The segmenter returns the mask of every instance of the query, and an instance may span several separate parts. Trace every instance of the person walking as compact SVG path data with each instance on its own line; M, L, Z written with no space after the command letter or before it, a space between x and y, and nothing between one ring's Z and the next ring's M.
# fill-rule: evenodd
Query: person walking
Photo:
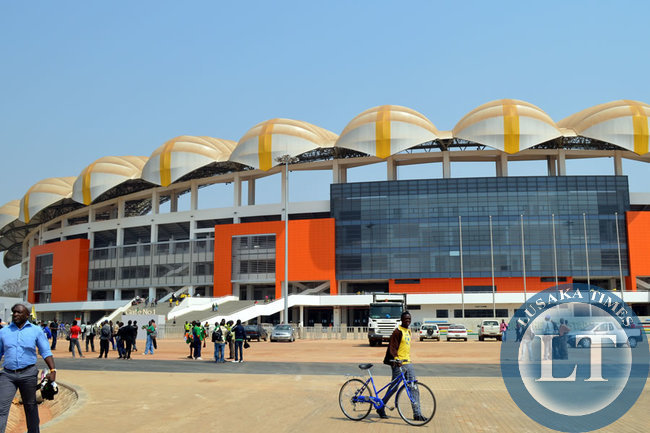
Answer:
M500 328L500 330L502 338L503 343L504 342L506 341L508 325L505 322L503 318L501 321Z
M56 318L50 323L50 331L52 335L51 351L52 350L56 350L56 346L58 334L59 325Z
M95 353L94 344L94 340L97 332L97 328L95 324L91 324L89 320L86 325L86 330L87 334L85 346L86 346L85 351L88 352L89 344L93 353L94 351Z
M203 326L203 338L204 336L203 344L203 348L206 348L207 340L208 335L210 335L209 328L209 322L208 324L207 320Z
M568 333L572 330L568 326L568 321L565 319L560 319L559 333L558 354L558 358L564 360L568 359Z
M101 358L103 354L106 359L109 351L109 341L111 337L112 333L111 327L107 321L103 321L101 326L99 340L100 338L100 353L98 358Z
M132 322L130 319L121 329L120 327L121 337L124 348L124 352L122 358L125 359L131 359L131 353L133 345L133 340L134 336Z
M49 326L44 321L41 325L42 329L48 340L51 339L52 335Z
M193 359L193 349L194 347L192 334L191 330L186 330L184 336L185 341L189 348L189 355L186 357L189 359Z
M229 351L229 355L228 359L234 359L234 348L233 327L233 322L232 320L227 322L226 326L227 330L226 337L226 342L228 343Z
M79 354L79 356L83 358L79 341L79 336L81 333L81 328L77 325L77 321L73 319L72 325L70 328L70 350L72 353L72 357L75 358L75 346Z
M243 343L246 338L246 334L245 329L241 323L241 319L238 319L236 324L232 331L233 331L234 335L235 351L235 358L233 362L239 362L239 363L243 362Z
M114 325L112 321L108 321L111 328L111 336L110 341L113 350L118 350L118 354L120 352L117 348L117 332L118 332L120 327L121 327L117 321Z
M226 332L225 323L225 319L222 319L220 323L215 322L215 328L212 334L212 340L214 344L214 357L216 363L225 363L224 355L225 341L224 337Z
M149 354L154 355L154 340L156 332L155 323L153 320L150 320L146 329L147 334L146 339L146 344L144 354L145 355Z
M40 429L40 422L36 397L36 391L38 387L38 370L36 366L37 356L37 349L50 371L46 376L47 380L51 382L56 382L56 369L50 346L42 330L28 321L29 311L24 304L15 304L12 308L12 323L0 330L0 357L4 358L3 365L4 369L0 375L0 432L5 432L9 413L17 389L19 389L22 399L28 433L38 433Z
M192 341L194 353L193 355L195 360L202 360L201 355L201 348L204 338L203 333L203 329L200 323L195 321L192 328Z
M133 340L132 341L132 353L137 353L137 349L136 344L138 330L137 326L137 322L135 319L132 324L132 330L131 328Z
M411 331L409 328L411 321L411 316L408 311L404 311L401 315L401 323L392 333L383 363L391 366L392 372L392 381L400 376L400 366L403 370L407 381L416 380L416 376L413 367L410 352L412 337ZM412 387L410 391L413 396L415 401L412 406L415 421L427 421L421 414L419 400L419 393L416 387ZM389 388L383 399L384 404L387 404L391 397L397 390L401 384L398 382ZM377 410L379 417L383 419L388 417L385 411L385 407Z
M115 347L118 353L118 359L123 359L124 355L124 342L122 337L124 333L124 326L123 322L117 322L111 326L112 332L112 338L115 342ZM117 327L117 331L114 331L115 327Z
M554 335L555 335L554 329L554 325L551 319L550 315L546 315L542 333L543 353L542 360L548 360L552 359L552 352Z
M532 327L531 327L526 330L525 329L528 325L528 319L524 319L524 323L522 327L521 334L521 344L520 344L518 360L527 360L533 362L532 343L535 337Z

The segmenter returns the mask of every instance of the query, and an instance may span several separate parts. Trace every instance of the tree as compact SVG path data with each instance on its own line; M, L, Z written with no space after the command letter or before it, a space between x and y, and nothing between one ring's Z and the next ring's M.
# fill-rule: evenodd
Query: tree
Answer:
M0 287L0 295L4 296L13 297L21 297L21 293L20 291L21 287L21 283L19 279L11 278L4 281Z

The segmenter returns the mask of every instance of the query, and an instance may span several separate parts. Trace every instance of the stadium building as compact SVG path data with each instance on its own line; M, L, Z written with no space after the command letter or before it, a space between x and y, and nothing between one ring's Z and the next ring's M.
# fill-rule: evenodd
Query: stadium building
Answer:
M466 114L451 131L439 131L426 116L405 107L386 105L367 110L352 119L339 135L306 122L277 118L254 125L238 142L209 137L179 136L161 145L148 156L106 156L91 163L75 177L48 178L34 184L21 198L0 207L0 245L6 267L20 266L25 297L45 319L80 317L89 320L103 316L136 296L159 300L183 292L222 304L234 299L253 301L242 318L282 319L284 277L288 280L289 320L305 324L363 324L367 318L370 292L405 293L416 318L508 317L527 297L552 285L579 281L618 291L640 316L649 316L650 262L650 193L630 193L623 160L650 163L648 123L650 105L626 99L591 107L556 123L536 105L508 99L487 103ZM567 172L567 161L609 158L612 169L607 175L574 176ZM478 162L493 164L493 177L454 177L453 166ZM382 180L347 182L352 169L379 164ZM544 176L508 176L509 166L523 161L541 164ZM325 200L289 201L289 187L297 187L325 191ZM258 185L272 185L277 191L278 202L255 199ZM415 179L400 179L401 172L414 167L424 174Z

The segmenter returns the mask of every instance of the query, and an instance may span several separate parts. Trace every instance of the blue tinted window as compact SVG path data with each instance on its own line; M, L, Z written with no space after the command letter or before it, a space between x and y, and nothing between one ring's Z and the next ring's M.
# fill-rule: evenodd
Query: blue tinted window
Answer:
M595 276L619 275L619 247L623 269L627 270L627 248L624 214L630 208L627 178L623 176L579 176L545 177L512 177L414 180L337 184L331 185L331 212L336 221L337 279L420 278L458 278L460 273L461 232L465 277L490 277L493 263L496 277L519 277L523 275L522 254L522 227L527 277L555 275L555 267L560 276L585 276L588 256L590 275Z

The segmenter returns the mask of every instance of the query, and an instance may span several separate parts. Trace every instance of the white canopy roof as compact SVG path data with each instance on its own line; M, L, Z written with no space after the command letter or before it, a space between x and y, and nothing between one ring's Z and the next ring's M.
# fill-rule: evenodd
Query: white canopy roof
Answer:
M163 186L167 186L189 173L208 164L227 161L236 144L234 141L204 136L192 136L184 135L172 139L156 149L152 154L142 170L142 178L152 183Z
M422 114L409 108L395 105L383 105L366 110L350 121L341 134L336 143L336 147L342 147L354 150L378 157L385 158L422 143L434 140L441 137L435 126Z
M0 231L6 226L11 223L18 219L19 214L20 200L13 200L0 207Z
M60 178L48 178L40 181L31 187L20 201L19 220L28 223L36 214L47 207L59 201L72 196L72 190L74 182L76 178L72 177L62 177Z
M140 178L144 166L148 158L143 156L109 156L100 158L84 169L74 182L72 199L85 205L89 205L105 192L129 179Z
M558 126L572 129L579 135L610 143L641 155L649 152L649 125L650 105L641 102L629 100L618 100L589 108L581 111L558 122Z
M238 162L256 168L267 170L277 164L277 159L286 155L294 157L314 149L333 146L338 136L332 132L306 122L289 119L276 118L259 123L249 130L240 140L230 156L231 161Z
M539 108L529 103L523 101L510 99L503 99L490 102L480 106L463 117L456 125L453 130L453 136L485 145L511 154L562 136L562 134L551 118Z

